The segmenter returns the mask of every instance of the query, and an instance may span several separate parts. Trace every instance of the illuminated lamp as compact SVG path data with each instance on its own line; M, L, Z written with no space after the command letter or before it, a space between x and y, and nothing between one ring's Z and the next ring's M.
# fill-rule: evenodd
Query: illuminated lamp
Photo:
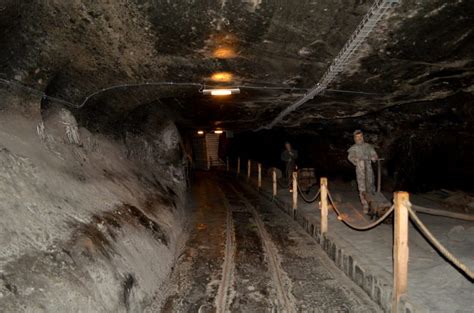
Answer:
M216 82L227 82L231 81L233 77L232 73L226 72L218 72L213 74L212 73L211 79Z
M202 92L204 95L221 96L236 94L238 94L240 93L240 89L238 88L232 88L228 89L222 88L218 88L220 89L203 89Z

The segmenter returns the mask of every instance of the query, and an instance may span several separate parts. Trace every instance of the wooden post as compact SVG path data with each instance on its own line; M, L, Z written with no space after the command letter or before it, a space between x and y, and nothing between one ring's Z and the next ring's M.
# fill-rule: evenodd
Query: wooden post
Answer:
M226 171L229 172L230 170L229 157L226 157Z
M272 170L272 176L273 192L273 197L276 197L277 195L277 179L276 170L274 167Z
M258 189L260 189L262 185L262 175L261 170L262 172L262 167L261 163L258 163L258 178L257 185Z
M393 273L393 283L394 281L392 296L392 313L399 313L399 303L401 295L406 294L407 290L408 259L409 255L408 240L408 206L410 206L409 199L409 194L406 192L394 192L394 199L395 210L394 215L394 236L393 259L394 268Z
M381 161L379 158L377 161L377 192L380 193L381 191Z
M321 177L320 182L321 207L321 235L327 233L328 227L328 188L327 190L328 185L327 178L325 177Z
M295 215L297 208L297 200L298 196L297 183L297 171L294 171L292 174L292 199L293 217L297 216Z
M240 157L238 157L237 160L237 176L240 175L240 167L241 169L240 161Z
M247 163L247 179L250 179L251 175L251 160L249 159Z

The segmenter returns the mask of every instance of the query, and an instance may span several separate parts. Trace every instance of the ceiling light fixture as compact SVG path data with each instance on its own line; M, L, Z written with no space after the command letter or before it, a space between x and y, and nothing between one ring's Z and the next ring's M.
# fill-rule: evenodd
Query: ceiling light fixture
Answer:
M204 131L202 130L200 130L198 131L197 132L198 135L203 135L204 133Z
M211 80L212 80L216 82L227 82L231 81L233 77L232 73L226 72L217 72L213 74L212 73Z
M204 95L221 96L236 94L238 94L240 93L240 89L238 88L230 88L228 89L224 88L220 88L218 89L203 89L202 92Z
M222 134L223 132L223 130L215 130L214 133L217 134Z
M213 53L213 55L215 58L222 59L236 58L236 53L232 48L228 47L219 47L221 48L217 48Z

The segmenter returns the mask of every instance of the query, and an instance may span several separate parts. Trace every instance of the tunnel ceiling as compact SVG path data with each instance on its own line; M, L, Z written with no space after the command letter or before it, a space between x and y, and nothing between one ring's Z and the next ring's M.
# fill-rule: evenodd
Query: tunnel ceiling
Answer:
M371 6L373 1L354 0L348 1L320 0L283 1L271 0L172 1L156 0L105 1L3 0L0 6L0 77L43 91L50 96L81 104L87 96L107 87L125 84L172 82L215 85L244 85L294 88L290 89L242 89L242 93L221 100L200 95L198 85L156 85L115 88L93 96L77 114L86 121L120 120L143 105L155 105L169 112L182 126L210 128L217 127L238 130L254 129L272 120L282 109L302 96L305 90L317 82ZM366 42L348 70L322 95L310 101L286 118L279 126L303 128L358 117L391 121L394 115L383 113L401 107L407 117L426 115L463 101L471 102L474 91L474 5L471 0L448 1L428 0L424 1L403 1L379 26ZM232 80L227 83L212 82L211 75L217 72L232 72Z

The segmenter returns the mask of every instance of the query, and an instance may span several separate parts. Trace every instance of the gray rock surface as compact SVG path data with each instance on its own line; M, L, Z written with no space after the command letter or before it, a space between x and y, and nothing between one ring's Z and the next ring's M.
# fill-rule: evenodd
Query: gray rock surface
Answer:
M172 123L163 120L146 136L141 137L141 141L116 139L78 128L73 115L62 107L43 120L38 110L31 109L23 115L14 111L9 103L19 96L4 95L0 117L0 231L0 312L137 312L160 296L166 288L165 283L174 263L179 243L183 235L185 181L179 149L180 136ZM24 104L33 108L39 104L23 97ZM73 137L68 136L68 129L76 133Z

